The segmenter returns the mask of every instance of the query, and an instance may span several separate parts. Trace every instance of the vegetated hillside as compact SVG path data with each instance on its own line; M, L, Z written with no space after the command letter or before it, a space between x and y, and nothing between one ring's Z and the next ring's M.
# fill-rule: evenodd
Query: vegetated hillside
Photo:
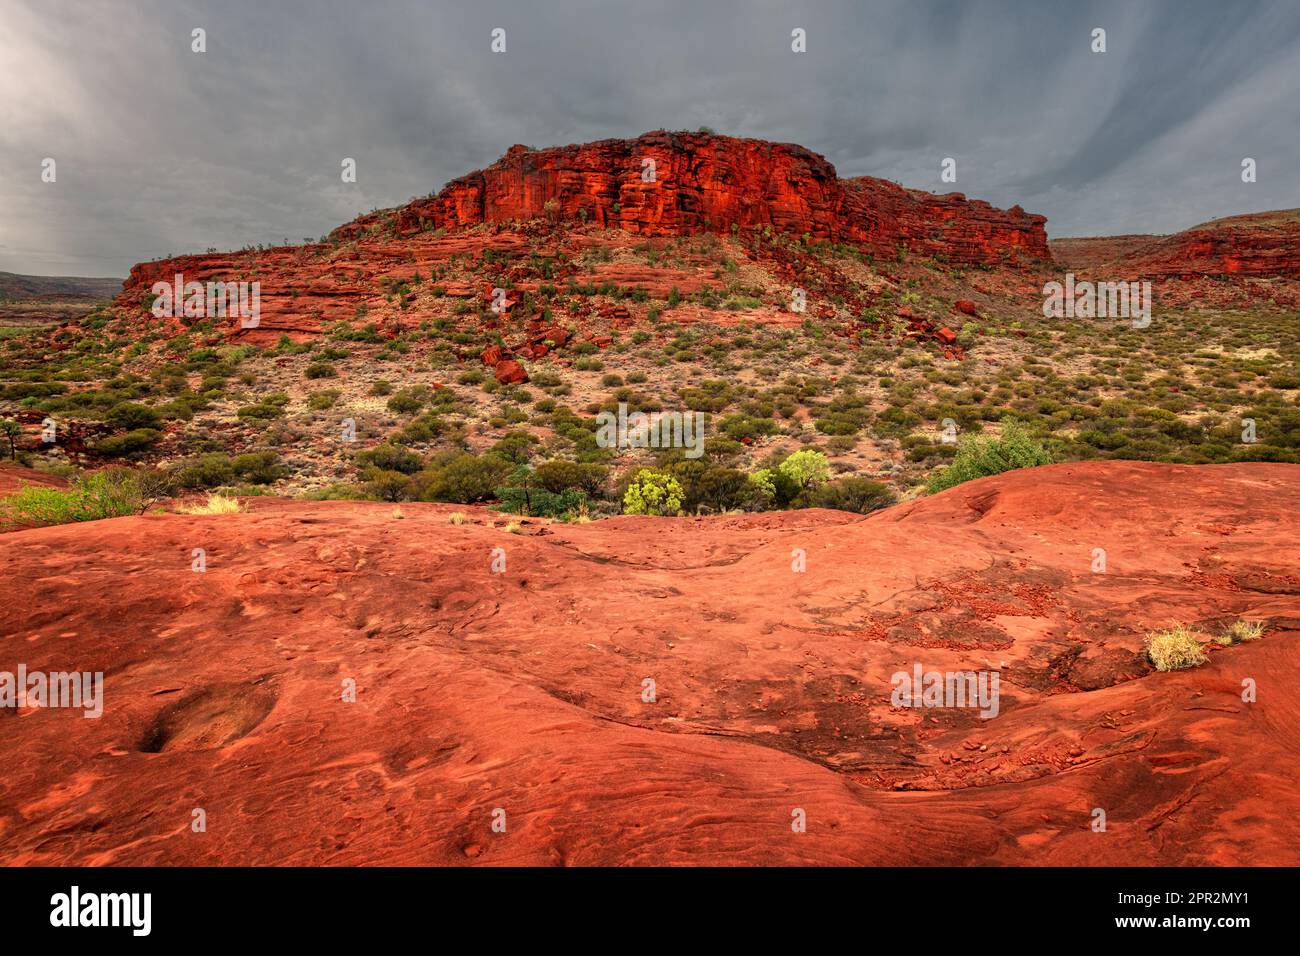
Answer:
M1152 325L1137 330L1124 318L1044 320L1042 288L1068 268L1049 259L1041 217L866 179L841 180L827 161L801 147L700 134L656 134L548 150L511 149L500 162L400 207L363 216L315 244L183 257L136 266L121 296L78 322L1 342L0 412L21 424L20 449L28 464L60 468L120 462L172 468L186 487L481 502L503 487L527 487L547 461L554 464L547 492L581 491L592 516L619 511L636 468L652 466L679 481L685 511L823 505L861 509L913 493L965 443L1019 419L1056 460L1121 457L1190 462L1298 459L1299 280L1289 273L1157 277ZM709 416L704 456L684 462L682 450L600 448L596 415L622 406L631 411L697 411ZM259 282L260 321L246 329L238 316L153 316L151 286L179 274L187 281ZM826 455L830 473L798 486L762 483L799 449ZM42 422L58 422L57 441L41 441ZM655 159L653 183L642 180L643 159Z

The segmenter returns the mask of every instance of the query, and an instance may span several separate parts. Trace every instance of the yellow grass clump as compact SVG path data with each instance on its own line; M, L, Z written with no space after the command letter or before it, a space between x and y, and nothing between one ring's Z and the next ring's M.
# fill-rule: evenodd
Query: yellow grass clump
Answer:
M1146 649L1148 658L1158 671L1169 671L1194 667L1204 663L1208 657L1196 633L1184 625L1178 625L1172 628L1151 632L1146 636Z
M190 515L210 515L238 513L243 510L238 499L225 496L218 493L208 494L206 501L199 503L194 503L181 506L176 510L180 513Z

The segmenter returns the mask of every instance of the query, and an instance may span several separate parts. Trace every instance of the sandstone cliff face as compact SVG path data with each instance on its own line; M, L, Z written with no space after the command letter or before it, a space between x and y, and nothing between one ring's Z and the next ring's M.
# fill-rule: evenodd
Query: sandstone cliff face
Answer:
M393 277L431 274L455 258L516 263L536 250L535 240L574 255L586 244L620 245L619 237L592 231L606 228L633 237L670 237L709 232L753 237L750 228L843 243L892 261L900 247L961 265L1050 261L1043 219L1016 208L1004 211L957 194L933 195L872 178L840 179L828 160L800 146L695 133L657 132L631 140L613 140L542 150L514 146L494 165L451 182L439 194L364 216L333 231L329 243L184 256L135 265L116 303L132 311L152 303L151 287L157 282L259 282L261 314L257 328L243 328L233 317L224 323L228 334L252 341L271 341L283 334L307 338L364 315L385 334L397 334L413 318L387 306L384 283ZM578 275L569 261L558 262L547 281L577 280L633 284L666 297L672 287L687 295L709 284L717 262L642 274L607 271ZM773 261L784 280L806 282L803 272L816 258L767 243L757 255ZM491 280L535 290L538 278L514 267L490 265ZM442 280L445 295L476 298L482 287ZM192 322L179 317L164 320L170 332L177 333Z
M1190 279L1207 276L1275 277L1300 278L1300 208L1231 217L1208 222L1169 236L1130 236L1055 240L1051 245L1059 262L1069 268L1088 269L1098 274L1108 270L1120 278L1139 277L1156 279L1171 278Z
M494 165L451 182L436 196L412 202L397 212L395 224L399 234L549 216L660 237L768 225L775 231L855 244L876 253L893 255L898 245L965 264L993 264L1025 256L1050 259L1043 217L966 200L961 194L934 195L868 177L840 180L830 162L801 146L704 134L655 131L633 140L613 140L540 150L515 145ZM374 213L341 227L334 235L348 239L362 235L386 214Z
M1124 270L1150 277L1219 275L1300 277L1300 208L1215 220L1167 237L1156 239L1149 245L1117 260L1116 265Z

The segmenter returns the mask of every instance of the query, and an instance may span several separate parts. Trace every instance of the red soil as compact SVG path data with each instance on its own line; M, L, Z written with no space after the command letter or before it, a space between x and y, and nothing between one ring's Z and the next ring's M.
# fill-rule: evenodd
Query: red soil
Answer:
M6 496L12 494L24 485L35 485L60 488L66 487L67 483L65 479L48 473L29 468L9 462L0 462L0 496Z
M0 538L0 571L8 597L0 631L0 670L104 670L105 716L93 721L69 710L0 710L0 862L8 864L781 864L1300 864L1300 798L1297 793L1300 661L1300 467L1267 463L1196 467L1108 462L1047 466L974 482L867 517L821 511L689 519L618 518L580 526L526 521L519 536L487 525L496 515L473 509L466 524L449 523L449 506L360 503L255 499L233 517L163 514L19 532ZM1001 713L984 721L968 710L891 708L890 674L917 664L935 670L999 669ZM1213 650L1209 662L1192 671L1156 674L1140 658L1144 631L1184 621L1213 634L1239 616L1268 622L1262 640ZM1092 573L1093 548L1107 550L1108 572ZM206 810L207 833L191 832L191 810ZM207 573L190 570L195 547L207 549ZM356 679L357 702L340 701L344 679ZM1093 808L1106 810L1107 832L1092 832ZM1242 702L1244 678L1257 682L1258 702ZM506 573L489 569L495 547L505 549ZM791 832L794 809L806 811L807 833ZM507 832L492 832L494 808L506 810ZM791 572L793 549L806 553L807 572ZM642 702L644 679L656 681L657 702Z

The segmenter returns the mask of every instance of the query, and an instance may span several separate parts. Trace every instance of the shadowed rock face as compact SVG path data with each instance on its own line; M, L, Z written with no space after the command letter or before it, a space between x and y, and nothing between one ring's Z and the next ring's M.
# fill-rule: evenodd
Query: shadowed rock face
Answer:
M252 499L245 515L152 515L0 535L0 579L24 593L0 618L0 669L104 671L104 717L93 721L69 710L0 710L0 864L674 864L1300 864L1300 797L1296 796L1300 614L1300 467L1289 465L1174 466L1119 461L1045 466L973 482L866 518L824 510L688 519L617 518L579 526L526 521L519 536L488 525L500 516L472 509L465 524L449 524L447 506L407 504L396 521L390 504ZM998 671L999 714L984 721L971 709L893 707L891 676L919 664L927 671ZM1143 633L1181 621L1212 635L1238 617L1266 622L1263 639L1212 651L1197 670L1155 674L1141 657ZM207 573L190 571L193 547L207 549ZM191 810L207 811L207 833L190 831ZM505 548L506 572L492 574L492 548ZM507 832L491 831L494 809L506 810ZM790 831L794 810L806 813L807 833ZM356 681L356 703L340 699L345 679ZM1106 811L1106 833L1091 830L1096 808ZM1243 680L1255 683L1257 702L1242 701ZM796 548L805 554L806 572L791 571Z
M705 134L656 131L632 140L612 140L540 150L515 145L494 165L454 181L435 197L411 203L398 212L398 230L413 233L424 228L451 228L549 215L658 237L767 226L777 231L854 244L876 253L893 255L899 245L966 264L999 263L1022 256L1050 259L1042 217L1026 214L1018 207L1003 211L956 194L938 196L867 177L840 181L831 163L801 146ZM372 214L340 228L335 234L349 239L377 221Z

